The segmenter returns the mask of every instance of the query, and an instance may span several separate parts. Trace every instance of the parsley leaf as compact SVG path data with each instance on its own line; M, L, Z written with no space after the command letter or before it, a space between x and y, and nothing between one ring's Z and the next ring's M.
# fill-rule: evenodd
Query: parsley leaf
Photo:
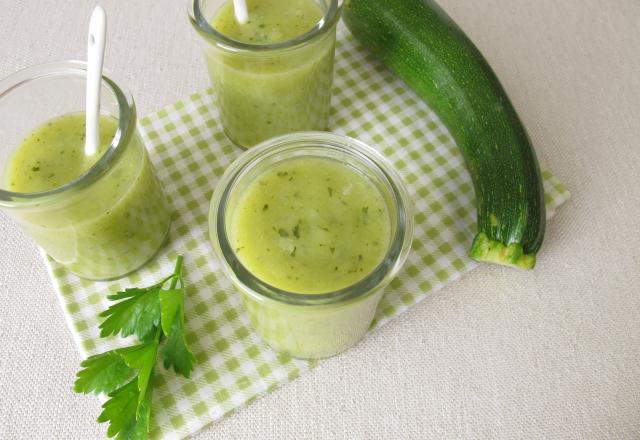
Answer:
M158 330L156 334L156 339L152 341L134 346L117 350L126 364L130 367L138 370L137 381L139 393L138 404L140 405L145 396L148 385L155 365L157 349L160 335Z
M181 289L171 289L160 292L161 318L162 329L165 336L169 336L174 319L181 313L183 312L184 302L184 297Z
M126 364L121 356L115 350L92 356L86 359L80 364L83 369L78 372L76 381L74 385L74 391L80 393L109 393L115 390L124 384L133 374L133 370Z
M195 362L195 357L188 348L184 331L184 298L183 289L177 289L161 291L160 296L162 329L167 339L165 346L162 352L164 367L168 369L172 367L176 373L188 378Z
M148 288L142 289L135 288L131 289L127 289L123 292L119 292L115 295L111 295L107 298L114 300L125 299L113 305L99 315L101 317L107 317L100 326L101 331L100 336L103 337L119 334L124 337L134 334L141 340L147 340L152 334L160 319L160 306L158 296L160 285L155 285Z
M101 423L105 422L109 422L109 427L107 431L108 437L113 437L117 435L117 439L146 439L148 436L148 411L142 411L143 417L137 417L138 407L138 398L139 392L136 379L134 379L122 387L109 394L110 399L103 405L103 410L97 420Z
M107 297L112 300L121 300L99 315L107 318L100 326L102 336L118 335L125 336L134 334L141 340L139 344L114 350L90 357L81 363L82 370L77 373L74 391L82 393L106 393L109 398L104 404L97 422L109 422L107 434L120 440L140 440L148 438L151 413L152 382L159 344L165 335L167 339L162 352L165 368L174 370L188 378L196 361L187 345L184 329L184 287L182 277L182 256L178 256L173 274L156 285L141 289L132 288ZM168 290L162 287L171 279Z
M299 239L300 237L299 230L300 220L295 226L293 229L293 233L294 237Z

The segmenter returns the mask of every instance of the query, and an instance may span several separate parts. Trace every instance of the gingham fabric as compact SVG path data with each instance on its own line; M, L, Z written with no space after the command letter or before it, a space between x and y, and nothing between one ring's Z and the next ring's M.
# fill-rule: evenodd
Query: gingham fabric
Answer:
M314 366L314 362L298 360L271 350L252 329L242 308L240 297L221 271L209 243L207 217L212 191L224 170L241 152L227 140L221 128L214 100L209 91L203 91L141 119L140 129L158 174L175 211L168 244L152 262L132 275L113 282L95 282L79 279L47 257L47 265L75 340L83 356L96 354L130 342L117 338L99 339L99 313L110 305L106 295L131 286L147 286L170 274L177 254L185 255L186 313L187 338L198 362L190 379L184 379L158 365L154 382L152 437L178 439L195 432L292 379ZM474 191L459 151L437 116L399 80L395 78L360 47L344 29L339 29L330 130L357 138L378 149L394 164L404 177L414 202L416 226L412 251L402 271L388 288L380 304L371 331L377 329L418 302L477 266L467 255L475 229ZM566 188L549 172L544 172L545 199L549 219L570 196ZM100 401L96 399L96 418L100 411Z

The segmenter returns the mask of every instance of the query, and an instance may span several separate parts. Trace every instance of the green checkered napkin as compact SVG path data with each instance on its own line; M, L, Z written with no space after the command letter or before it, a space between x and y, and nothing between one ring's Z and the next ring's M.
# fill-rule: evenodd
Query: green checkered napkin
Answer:
M182 378L160 366L156 370L156 383L153 399L152 435L156 438L181 438L251 402L314 366L313 362L298 360L271 350L253 331L243 311L240 298L217 264L208 237L207 213L213 189L224 170L241 152L227 140L221 128L211 91L202 91L142 119L140 129L160 178L175 210L169 243L154 261L134 274L114 282L93 282L79 279L48 258L47 263L75 341L84 356L115 348L122 339L99 339L98 314L109 306L106 295L127 287L150 285L171 273L176 255L185 254L187 338L198 362L189 380ZM372 329L376 329L435 291L477 266L466 254L475 231L474 191L460 153L445 128L434 113L410 91L357 45L343 28L338 35L332 116L330 125L333 131L357 138L381 150L404 176L415 204L416 224L413 249L401 274L389 287L380 304ZM569 198L569 191L549 172L543 172L548 218ZM100 412L96 398L96 417Z

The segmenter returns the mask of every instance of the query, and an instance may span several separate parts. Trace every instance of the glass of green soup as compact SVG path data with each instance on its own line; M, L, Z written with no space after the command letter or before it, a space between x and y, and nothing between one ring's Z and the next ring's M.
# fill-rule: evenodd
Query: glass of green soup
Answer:
M250 321L262 338L275 349L300 358L319 358L331 356L350 348L363 337L370 325L384 288L397 273L406 259L412 240L413 222L410 200L401 177L381 154L374 149L349 137L323 132L305 132L286 135L265 142L242 154L224 173L213 194L209 216L210 239L223 270L239 290Z
M0 81L0 207L17 221L22 228L51 257L79 276L91 279L110 279L122 276L138 268L154 256L166 239L170 224L170 208L136 128L136 110L131 96L106 75L102 80L99 148L93 154L85 152L85 101L86 63L71 61L30 67Z
M204 55L217 101L223 127L230 140L241 147L248 148L273 137L296 131L326 130L330 108L336 28L342 8L338 0L248 0L248 20L242 25L235 20L232 0L189 0L189 13L191 22L202 38Z

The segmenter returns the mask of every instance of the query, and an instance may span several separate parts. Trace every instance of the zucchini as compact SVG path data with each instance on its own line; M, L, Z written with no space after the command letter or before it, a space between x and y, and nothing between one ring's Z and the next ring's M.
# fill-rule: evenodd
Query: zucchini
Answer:
M535 265L536 254L542 244L545 228L545 207L541 176L535 153L525 129L514 108L494 72L476 47L448 15L432 0L345 0L343 15L345 23L357 40L376 55L422 99L436 112L449 130L461 151L473 182L476 195L478 231L473 241L469 254L475 260L529 269Z

